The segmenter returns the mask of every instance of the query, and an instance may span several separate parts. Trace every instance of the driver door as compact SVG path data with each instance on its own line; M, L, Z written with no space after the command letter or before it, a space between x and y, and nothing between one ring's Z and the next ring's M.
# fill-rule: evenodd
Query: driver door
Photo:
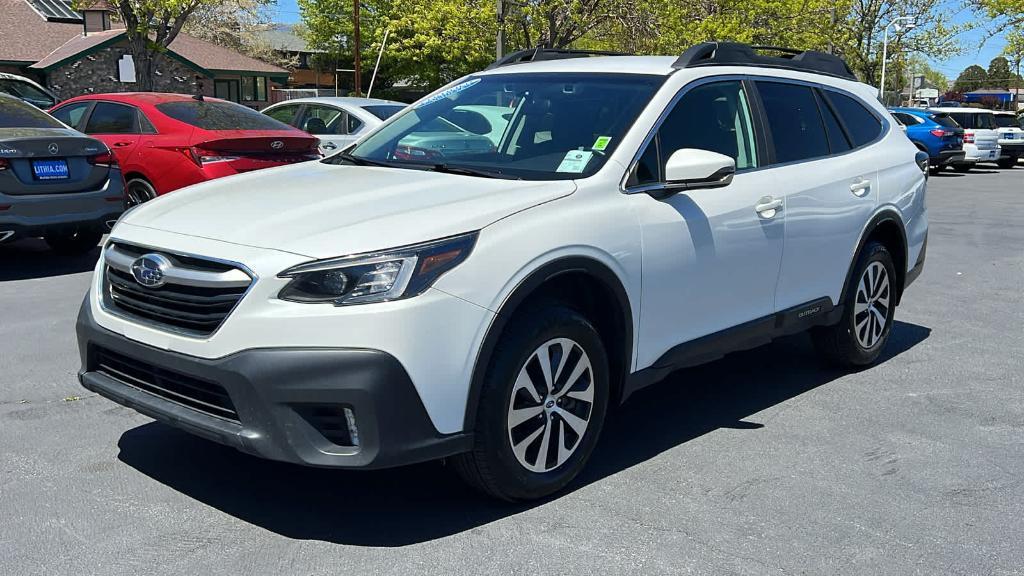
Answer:
M639 333L638 368L675 362L681 350L675 346L706 336L723 337L722 344L735 343L748 335L722 331L771 317L782 256L784 233L784 205L773 194L775 188L770 171L755 170L764 163L763 139L756 133L746 86L742 80L726 80L702 84L684 91L663 121L628 178L627 189L642 227L643 251L642 307ZM655 198L664 187L664 167L672 152L686 148L703 149L734 157L738 169L728 187L685 190L661 199ZM736 328L754 332L760 323Z

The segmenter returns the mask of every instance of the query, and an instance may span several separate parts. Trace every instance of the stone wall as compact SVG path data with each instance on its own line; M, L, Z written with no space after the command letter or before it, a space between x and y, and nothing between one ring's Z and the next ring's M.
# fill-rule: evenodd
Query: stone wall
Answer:
M47 78L47 85L61 100L85 94L139 91L139 83L127 83L118 81L118 60L129 51L126 43L119 43L65 64L49 71ZM157 75L154 85L154 91L190 94L196 94L196 81L197 71L170 56L165 56L158 66ZM213 79L209 77L202 77L203 95L213 96Z

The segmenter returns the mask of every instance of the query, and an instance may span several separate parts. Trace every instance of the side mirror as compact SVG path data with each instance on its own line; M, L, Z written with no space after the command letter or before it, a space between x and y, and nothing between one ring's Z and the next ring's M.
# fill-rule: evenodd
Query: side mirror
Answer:
M663 198L683 190L724 187L729 185L736 170L735 160L728 156L715 152L699 149L679 149L672 153L666 164L665 171L665 186L651 193L657 198Z

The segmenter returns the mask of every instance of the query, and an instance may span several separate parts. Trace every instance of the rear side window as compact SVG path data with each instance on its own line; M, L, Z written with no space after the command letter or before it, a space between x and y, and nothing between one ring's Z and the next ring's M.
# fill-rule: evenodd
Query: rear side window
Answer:
M775 163L783 163L804 160L826 156L830 153L828 140L814 93L810 87L801 85L758 81L756 85L761 96L775 151Z
M946 114L934 114L928 117L934 122L944 127L953 128L957 128L962 127L952 118Z
M65 128L48 114L29 104L8 96L0 96L0 128Z
M53 116L62 122L74 128L81 130L80 123L85 112L91 104L91 102L79 102L66 105L52 112Z
M171 118L205 130L291 130L290 126L242 105L223 101L208 101L190 100L169 102L157 104L156 108L162 113Z
M130 134L139 132L137 118L135 109L129 106L104 102L98 102L90 115L84 131L89 134Z
M367 106L363 106L362 108L373 115L382 120L386 120L398 112L404 109L404 106L396 105L371 105Z
M862 104L853 98L845 95L830 91L825 91L826 96L841 119L853 141L855 147L865 146L878 138L882 131L882 122Z
M988 113L950 112L949 116L953 118L959 125L966 129L995 129L994 114Z
M1003 128L1018 127L1016 120L1013 116L1003 115L994 115L994 121L997 127Z
M819 94L818 103L826 129L827 137L831 154L838 154L852 149L850 142L833 111L826 103L822 101Z

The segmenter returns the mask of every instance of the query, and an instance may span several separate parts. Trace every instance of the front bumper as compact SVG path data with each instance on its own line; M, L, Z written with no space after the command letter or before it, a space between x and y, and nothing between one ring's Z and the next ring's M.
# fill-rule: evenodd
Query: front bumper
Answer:
M127 339L96 324L87 299L80 312L77 328L82 367L79 377L82 386L129 408L186 431L260 457L318 467L384 468L435 459L467 451L472 445L470 434L442 435L434 427L406 371L396 359L385 352L363 349L297 348L269 348L245 350L219 359L204 359L159 349ZM180 381L212 383L224 390L237 417L222 417L188 406L196 404L172 392L155 393L147 390L150 383L112 372L102 363L110 353L152 369L158 385ZM352 411L358 433L358 446L340 445L331 440L331 426L345 428L344 407Z

